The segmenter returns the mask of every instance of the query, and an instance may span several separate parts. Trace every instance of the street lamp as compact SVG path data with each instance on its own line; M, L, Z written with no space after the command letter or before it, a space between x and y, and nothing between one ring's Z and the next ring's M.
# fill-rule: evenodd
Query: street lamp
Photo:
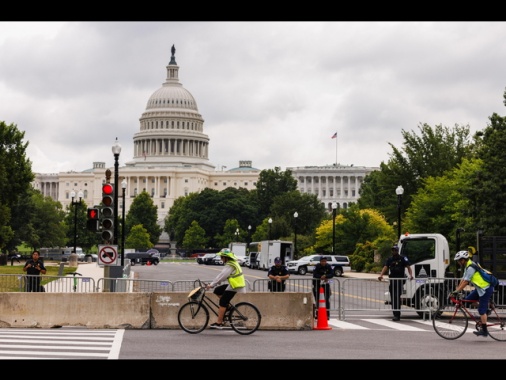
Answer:
M116 137L116 140L112 147L112 151L114 155L114 161L115 159L114 167L115 171L114 176L115 174L114 181L114 205L113 209L114 215L113 214L114 226L114 232L113 244L117 245L118 243L118 185L118 168L119 164L118 162L121 151L121 146Z
M398 236L400 240L401 232L401 212L402 196L404 192L404 190L402 186L400 184L396 189L397 198L398 200L397 204L398 214L398 221L397 225L398 229Z
M251 227L252 229L251 225L248 225L248 236L247 247L247 251L249 254L251 239Z
M293 259L295 260L297 252L297 223L298 213L296 212L295 211L293 215L294 217L294 254Z
M121 264L122 268L124 266L125 236L125 192L127 184L126 179L123 179L122 184L121 182L122 190L122 235L121 256Z
M271 240L271 232L272 222L273 222L272 218L270 218L268 219L269 227L269 240Z
M335 223L337 208L337 202L333 202L332 205L333 223L333 227L332 246L332 254L335 254Z
M239 242L239 228L236 228L235 234L236 238L236 242Z
M80 201L75 201L76 194L74 190L72 190L71 194L70 194L72 199L71 202L72 206L74 206L74 251L73 249L74 254L77 254L77 210L78 206L81 202L83 197L83 193L81 190L77 195Z

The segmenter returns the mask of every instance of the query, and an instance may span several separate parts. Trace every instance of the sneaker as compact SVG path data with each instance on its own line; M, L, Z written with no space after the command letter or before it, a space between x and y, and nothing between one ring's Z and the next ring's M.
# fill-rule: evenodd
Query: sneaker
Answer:
M391 321L400 321L400 317L395 317L391 319L393 320Z
M209 326L212 329L223 329L224 325L223 323L214 323Z
M481 330L479 331L473 331L473 335L474 334L477 336L488 337L488 331Z

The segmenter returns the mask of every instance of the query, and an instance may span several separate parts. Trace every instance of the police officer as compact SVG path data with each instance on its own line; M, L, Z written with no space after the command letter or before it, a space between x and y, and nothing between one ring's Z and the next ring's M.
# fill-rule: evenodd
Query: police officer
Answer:
M325 256L321 256L318 264L316 264L313 273L313 292L315 300L318 306L319 299L320 287L323 286L325 295L327 314L327 319L330 319L330 298L331 292L330 285L327 281L331 278L333 278L334 274L333 269L331 265L327 263Z
M285 281L289 278L289 274L288 270L286 266L282 265L282 261L280 257L276 257L274 260L275 265L271 266L268 272L268 276L270 280L268 285L270 292L284 292L286 286Z
M39 259L40 255L39 251L35 250L32 253L32 258L27 261L23 267L23 271L30 275L26 277L26 292L40 292L44 289L41 285L41 274L46 274L46 269L42 260Z
M399 249L397 245L395 245L391 248L392 256L387 259L378 278L379 281L382 281L384 275L389 271L389 279L390 277L389 288L390 296L393 313L393 321L400 321L401 296L404 283L405 274L405 269L407 268L409 275L409 279L412 280L413 278L412 272L408 258L399 254Z

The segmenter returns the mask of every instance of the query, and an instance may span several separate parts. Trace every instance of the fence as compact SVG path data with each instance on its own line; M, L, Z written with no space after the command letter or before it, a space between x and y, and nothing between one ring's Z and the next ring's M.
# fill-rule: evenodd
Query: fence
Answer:
M423 282L423 292L419 292L411 299L402 298L400 309L402 313L415 313L424 318L430 318L430 314L427 310L435 311L441 302L447 299L448 291L455 289L458 279L438 279L434 278L418 279L412 281L401 279L390 279L386 281L379 281L375 279L353 278L334 279L329 281L330 289L330 310L336 312L339 319L344 320L351 315L366 315L370 312L391 314L393 310L389 300L389 283L396 281L406 281L406 286L415 286L416 281ZM39 278L46 292L183 292L188 293L197 286L196 281L143 280L128 278L102 278L95 282L94 278L77 276L36 276L13 274L0 275L0 292L26 292L28 282L34 278ZM313 288L313 279L288 279L286 283L285 292L315 292ZM246 280L248 292L269 292L268 287L269 279L258 279L252 282ZM504 292L495 292L494 297L495 302L501 308L501 312L506 312L506 303ZM209 283L213 280L203 280L204 283ZM316 299L320 289L316 289Z

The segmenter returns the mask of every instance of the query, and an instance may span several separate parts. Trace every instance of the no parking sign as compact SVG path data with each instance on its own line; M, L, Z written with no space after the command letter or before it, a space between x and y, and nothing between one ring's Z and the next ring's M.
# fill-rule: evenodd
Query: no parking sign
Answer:
M98 248L98 261L99 265L117 265L118 255L118 246L112 245L99 245Z

